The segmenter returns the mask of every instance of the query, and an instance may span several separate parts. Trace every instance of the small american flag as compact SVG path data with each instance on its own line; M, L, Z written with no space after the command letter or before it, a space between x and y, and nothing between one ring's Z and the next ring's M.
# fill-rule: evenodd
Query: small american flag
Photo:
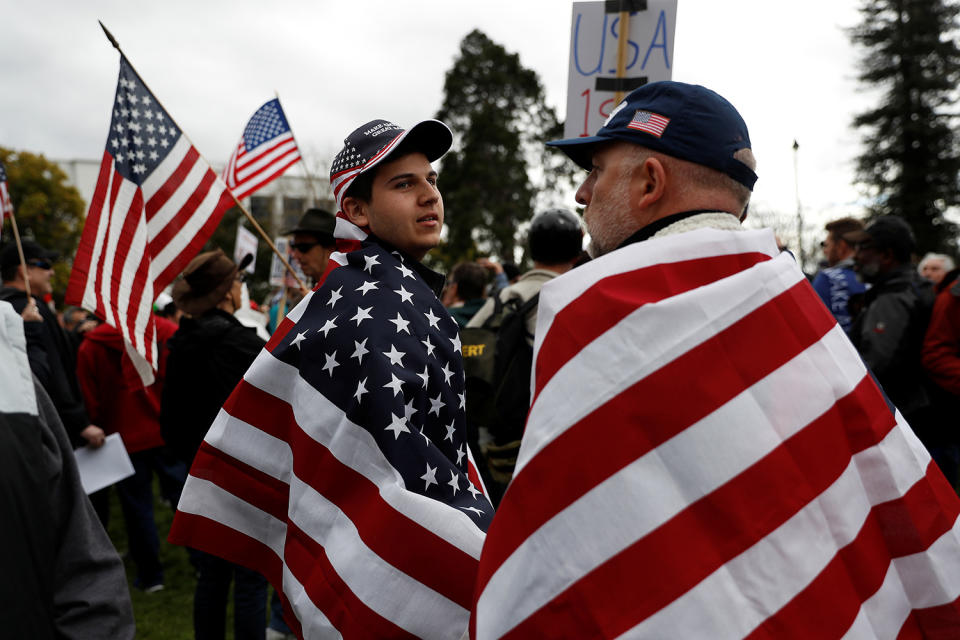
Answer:
M459 638L466 630L480 550L493 510L483 492L466 443L464 380L457 326L420 275L401 257L368 240L361 249L341 254L343 265L329 270L324 281L289 314L225 405L209 431L191 469L169 540L207 551L262 572L278 590L300 638Z
M665 129L669 123L670 119L658 114L644 110L638 110L632 119L627 125L627 127L649 133L657 137L661 137Z
M176 277L204 245L233 201L228 190L178 128L126 59L121 55L120 70L108 140L66 294L66 303L84 306L122 333L128 351L145 386L152 382L157 363L155 323L151 307L157 295Z
M545 285L541 293L535 349L534 397L513 478L487 536L479 569L472 638L831 638L956 638L960 623L960 501L902 417L887 401L852 346L790 256L779 253L770 231L699 230L647 241L613 252Z
M278 177L288 168L301 159L297 145L278 99L273 99L261 106L250 119L233 154L223 172L223 179L238 199L248 196Z
M12 216L13 212L13 208L12 201L9 194L7 177L4 165L0 162L0 212L2 212L2 221Z

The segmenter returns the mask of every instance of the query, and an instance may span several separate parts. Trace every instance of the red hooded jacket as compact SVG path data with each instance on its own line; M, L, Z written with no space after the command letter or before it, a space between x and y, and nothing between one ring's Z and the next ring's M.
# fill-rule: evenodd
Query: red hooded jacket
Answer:
M111 326L103 324L86 333L77 353L77 376L86 407L92 423L102 428L107 433L120 433L128 453L132 453L164 445L159 424L160 403L166 362L166 341L177 329L177 325L167 319L156 317L157 340L160 357L155 382L147 388L143 387L131 361L126 354L120 333Z

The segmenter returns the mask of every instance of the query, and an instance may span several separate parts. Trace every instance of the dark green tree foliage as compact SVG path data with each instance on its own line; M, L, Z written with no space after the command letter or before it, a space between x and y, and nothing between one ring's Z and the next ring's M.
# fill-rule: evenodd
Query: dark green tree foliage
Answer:
M960 8L950 0L867 0L861 8L862 23L850 31L853 42L865 50L859 78L865 85L884 91L880 105L855 117L854 126L865 130L863 152L857 160L857 181L864 185L871 200L868 215L899 214L913 226L919 251L957 251L956 226L944 219L944 211L960 202L958 139L954 131L956 90L960 75L960 52L956 40L956 19Z
M510 53L475 29L463 39L459 55L446 75L444 88L445 99L436 117L449 125L454 133L454 147L443 159L439 185L443 194L449 235L446 243L434 257L449 266L457 261L488 253L512 261L519 226L532 217L538 196L569 177L570 169L559 154L544 147L544 141L562 137L562 128L553 109L546 104L543 88L536 72L523 67L517 54Z
M67 184L67 176L56 163L47 160L44 156L22 151L17 152L0 147L0 160L6 169L9 192L21 237L32 239L45 247L58 251L62 258L54 265L55 272L52 282L56 298L60 300L65 292L73 259L83 227L86 205L77 189ZM13 234L9 221L3 224L3 242L13 242Z

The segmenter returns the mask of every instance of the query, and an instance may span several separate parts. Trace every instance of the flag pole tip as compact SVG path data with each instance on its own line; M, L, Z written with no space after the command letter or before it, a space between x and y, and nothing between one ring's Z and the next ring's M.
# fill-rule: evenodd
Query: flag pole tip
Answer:
M98 20L98 24L99 23L106 36L113 46L118 50L120 50L120 47L117 41L103 23L102 21Z

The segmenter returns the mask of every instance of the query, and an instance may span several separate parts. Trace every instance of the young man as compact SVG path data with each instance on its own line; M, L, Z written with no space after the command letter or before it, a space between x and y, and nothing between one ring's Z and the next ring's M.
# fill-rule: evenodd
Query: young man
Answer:
M821 244L827 267L821 270L813 280L812 285L821 299L834 316L845 332L850 333L854 315L850 309L851 298L861 297L866 288L857 278L853 268L854 264L854 248L844 239L844 235L863 229L863 223L857 219L846 217L829 222L825 226L828 235Z
M703 86L658 81L631 92L596 135L556 143L589 173L577 193L597 259L545 284L541 290L534 356L533 399L514 475L485 546L478 576L473 638L595 637L692 638L875 636L874 629L931 637L958 628L960 584L941 569L960 565L960 502L900 415L890 408L842 330L827 311L790 255L779 253L772 231L740 229L755 179L747 125L729 102Z
M432 162L448 150L453 136L442 122L424 121L408 130L378 119L351 132L332 165L331 181L340 211L336 227L340 248L321 283L287 316L225 406L202 445L179 507L172 537L261 570L281 593L290 626L303 637L382 637L459 638L466 629L479 553L492 513L467 451L464 417L464 382L457 326L437 298L446 279L420 263L427 252L439 243L444 211Z

